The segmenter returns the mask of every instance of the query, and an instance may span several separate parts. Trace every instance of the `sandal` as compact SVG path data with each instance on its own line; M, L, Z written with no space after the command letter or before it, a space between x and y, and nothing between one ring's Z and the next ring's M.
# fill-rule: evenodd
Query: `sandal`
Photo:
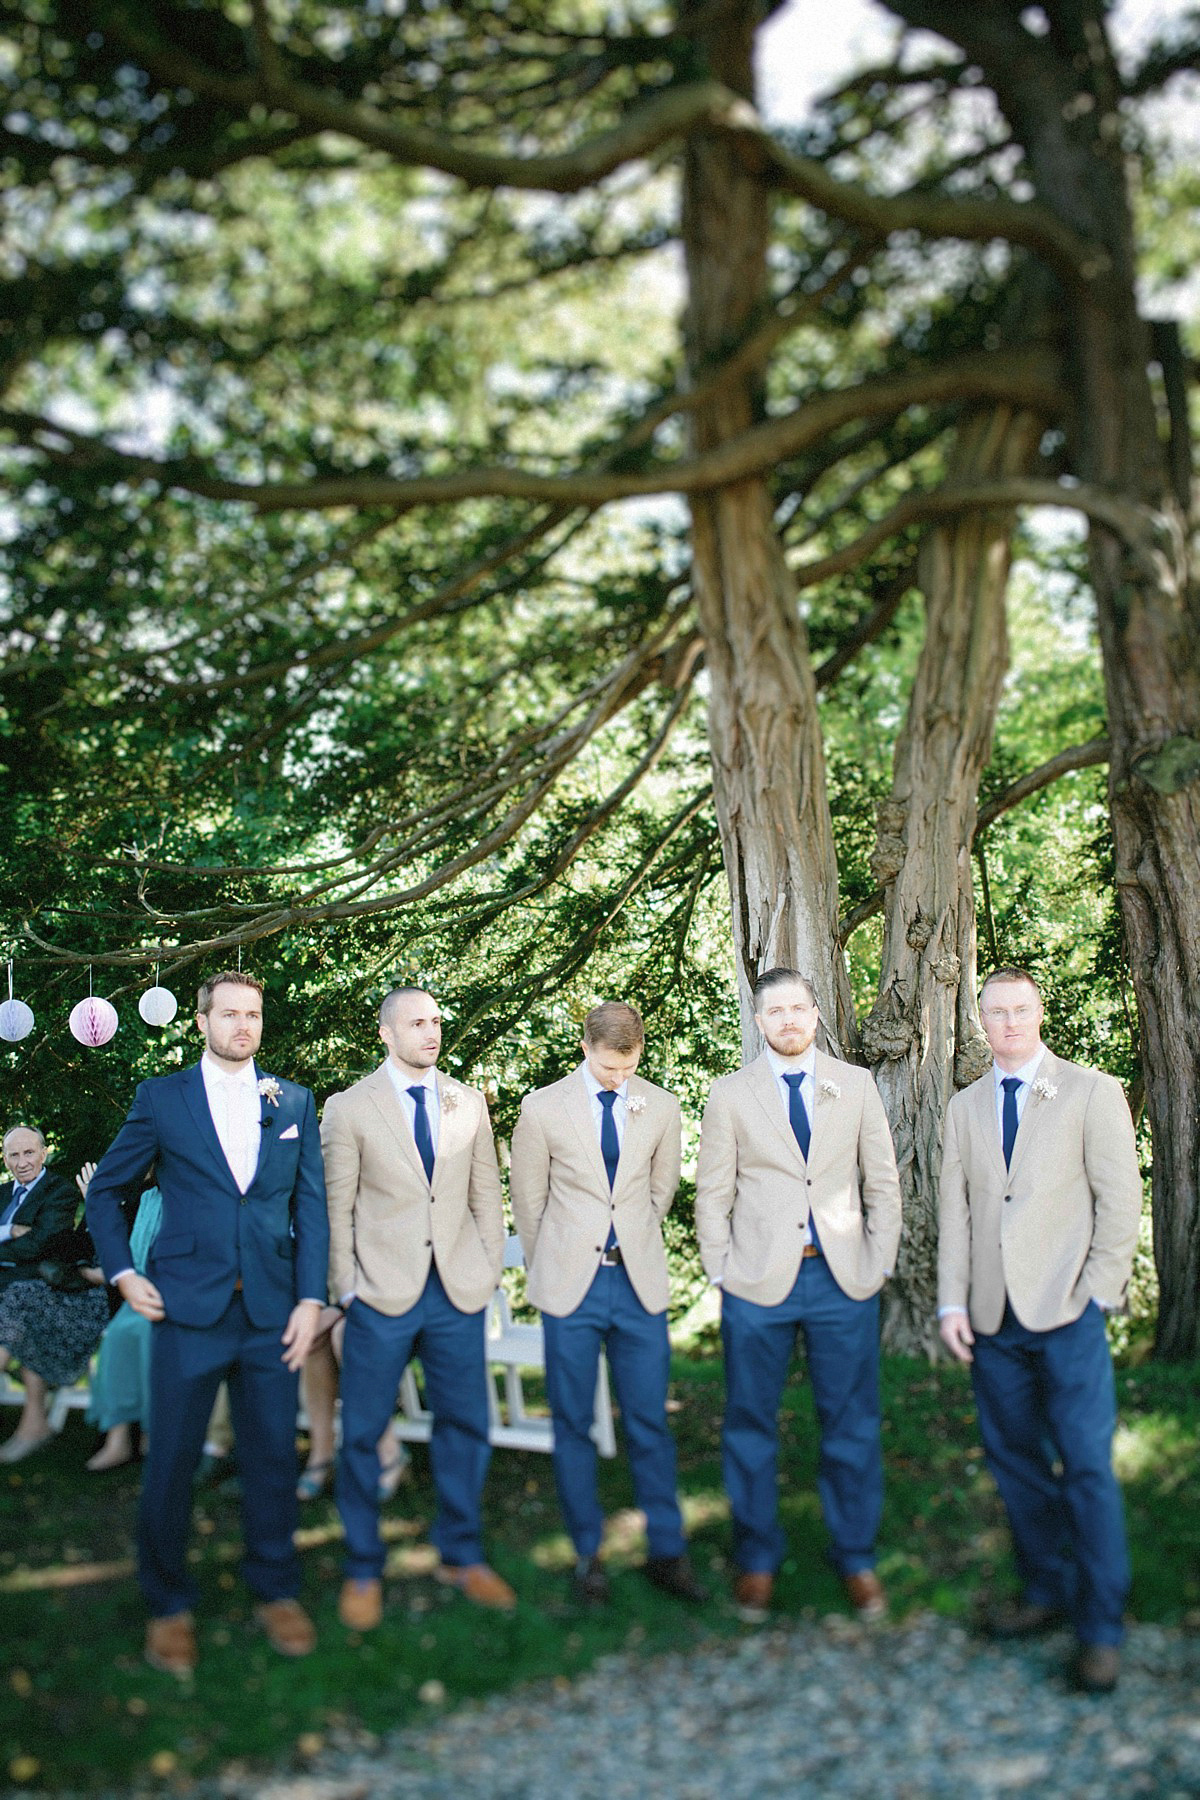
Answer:
M381 1461L377 1487L377 1496L380 1503L389 1500L395 1495L402 1481L406 1479L410 1471L411 1465L409 1456L398 1441L395 1446L397 1454L395 1458L385 1463Z
M333 1464L332 1458L309 1465L298 1478L296 1489L297 1500L304 1502L314 1500L320 1496L326 1487Z

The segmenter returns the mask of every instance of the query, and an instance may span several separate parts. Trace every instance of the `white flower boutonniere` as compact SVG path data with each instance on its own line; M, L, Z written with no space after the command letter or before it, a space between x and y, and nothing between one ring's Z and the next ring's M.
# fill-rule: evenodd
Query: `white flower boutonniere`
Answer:
M837 1083L830 1079L824 1079L820 1084L820 1094L832 1100L836 1100L840 1098L841 1089Z
M445 1089L440 1092L440 1103L442 1111L446 1113L451 1113L456 1110L459 1100L457 1091L450 1089Z
M635 1117L645 1110L646 1102L644 1096L636 1095L629 1098L627 1105L628 1114Z
M282 1090L279 1082L275 1077L267 1076L260 1079L257 1084L257 1091L271 1106L278 1107Z
M1055 1099L1058 1091L1058 1087L1044 1078L1040 1078L1032 1084L1031 1091L1037 1099L1049 1102Z

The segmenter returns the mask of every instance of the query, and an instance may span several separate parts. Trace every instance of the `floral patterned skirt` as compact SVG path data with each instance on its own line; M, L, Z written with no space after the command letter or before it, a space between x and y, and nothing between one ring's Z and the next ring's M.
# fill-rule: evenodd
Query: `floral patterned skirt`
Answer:
M92 1286L81 1292L63 1292L38 1279L13 1281L0 1292L0 1346L52 1387L69 1385L83 1372L110 1318L106 1289Z

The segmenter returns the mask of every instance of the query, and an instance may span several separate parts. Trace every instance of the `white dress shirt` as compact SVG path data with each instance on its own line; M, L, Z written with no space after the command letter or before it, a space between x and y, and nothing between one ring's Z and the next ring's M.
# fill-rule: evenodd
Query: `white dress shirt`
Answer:
M998 1128L1003 1143L1003 1113L1005 1094L1002 1084L1005 1079L1016 1077L1023 1084L1016 1090L1016 1100L1018 1123L1022 1117L1031 1087L1045 1054L1045 1046L1040 1043L1033 1057L1018 1069L1010 1071L1002 1070L998 1064L993 1063L993 1072Z
M258 1078L253 1060L234 1072L227 1072L205 1050L200 1066L210 1112L220 1145L239 1191L246 1194L256 1175L263 1136L261 1102L257 1087Z
M436 1067L431 1067L419 1078L408 1075L397 1066L389 1055L385 1067L404 1112L415 1143L415 1124L416 1102L407 1091L412 1086L422 1086L426 1091L425 1110L428 1122L435 1159L438 1150L440 1118L440 1103L436 1079Z
M624 1135L628 1109L628 1081L623 1082L616 1090L605 1090L595 1076L585 1060L580 1066L585 1084L593 1101L591 1112L598 1143L602 1141L603 1120L606 1109L601 1105L598 1096L602 1091L613 1091L617 1098L612 1109L619 1149L623 1149Z

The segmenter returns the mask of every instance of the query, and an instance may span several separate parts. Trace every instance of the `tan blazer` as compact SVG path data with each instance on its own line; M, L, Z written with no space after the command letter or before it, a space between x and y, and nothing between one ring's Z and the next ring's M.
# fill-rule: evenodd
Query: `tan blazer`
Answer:
M561 1318L579 1306L596 1275L611 1223L635 1292L646 1310L659 1314L667 1308L670 1287L660 1224L674 1200L680 1177L681 1131L679 1102L671 1093L635 1075L629 1078L627 1093L629 1104L615 1183L610 1191L593 1113L596 1107L579 1069L562 1080L525 1096L511 1143L510 1198L528 1272L528 1299L542 1311Z
M1127 1293L1143 1198L1131 1116L1120 1084L1110 1076L1064 1061L1047 1052L1035 1077L1056 1090L1051 1097L1029 1092L1022 1112L1009 1170L1005 1170L992 1070L952 1098L947 1115L939 1197L939 1307L966 1307L974 1331L994 1335L1002 1322L1006 1294L1019 1321L1030 1330L1049 1330L1079 1318L1091 1298L1110 1308L1123 1304Z
M383 1065L348 1089L329 1097L324 1108L321 1135L331 1229L330 1292L336 1301L352 1291L381 1313L396 1316L409 1310L422 1294L432 1261L453 1304L465 1312L477 1312L487 1304L500 1278L504 1252L503 1201L488 1110L482 1093L437 1072L440 1119L433 1183L428 1182L407 1118L386 1069Z
M714 1083L703 1118L694 1215L703 1264L708 1277L736 1296L763 1305L779 1305L789 1293L798 1275L803 1245L801 1231L811 1211L831 1274L848 1297L863 1300L877 1292L894 1267L901 1229L901 1200L892 1139L878 1090L868 1071L816 1052L809 1156L807 1166L791 1128L776 1077L765 1050L752 1064Z

